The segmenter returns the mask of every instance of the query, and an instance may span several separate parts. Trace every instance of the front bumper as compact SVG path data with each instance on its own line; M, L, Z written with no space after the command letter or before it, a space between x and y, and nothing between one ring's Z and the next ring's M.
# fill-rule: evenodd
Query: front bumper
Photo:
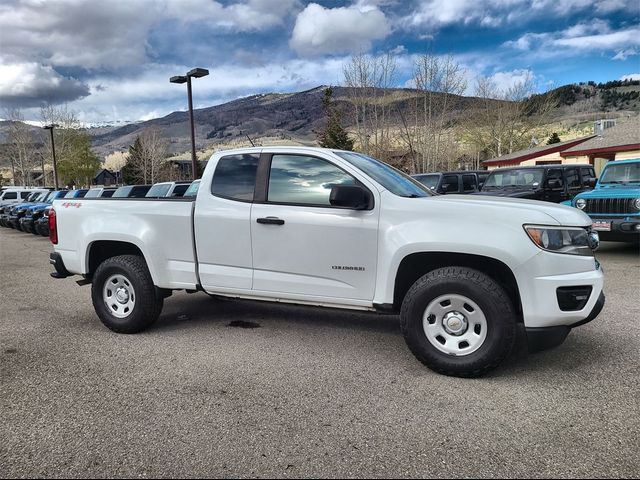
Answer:
M30 217L24 217L19 219L19 222L22 230L27 232L31 232L33 231L34 223L33 219Z
M527 342L529 352L536 352L556 347L564 342L571 329L587 323L596 318L603 309L605 302L605 294L601 292L594 306L589 314L586 318L571 325L563 325L539 328L526 328Z
M640 218L629 218L631 217L611 219L613 218L601 218L591 217L594 222L606 222L611 224L611 230L598 230L599 235L603 241L633 241L640 238Z

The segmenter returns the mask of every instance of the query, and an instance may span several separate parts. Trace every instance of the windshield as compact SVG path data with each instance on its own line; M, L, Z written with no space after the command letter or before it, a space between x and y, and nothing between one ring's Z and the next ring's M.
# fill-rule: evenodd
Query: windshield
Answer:
M409 198L426 197L432 195L426 187L419 182L408 175L380 161L359 153L342 151L334 151L334 153L355 166L392 193L399 196Z
M114 198L122 198L127 197L133 187L129 186L125 187L121 187L116 190L113 195Z
M618 164L609 163L604 171L600 180L600 184L617 184L636 183L640 183L640 162L636 163Z
M516 169L518 170L496 171L492 172L488 177L483 186L483 191L492 188L510 187L531 188L536 187L541 183L543 175L543 169Z
M146 193L145 197L165 197L171 188L171 184L166 183L164 184L157 184L151 187L147 193Z
M95 198L99 197L102 191L102 189L100 188L93 188L95 189L91 189L86 193L85 198Z
M200 183L200 180L196 180L190 184L188 188L184 194L184 197L195 197L197 194Z
M435 189L437 186L440 176L441 175L435 174L428 174L426 175L418 175L414 176L414 178L424 185L431 189Z

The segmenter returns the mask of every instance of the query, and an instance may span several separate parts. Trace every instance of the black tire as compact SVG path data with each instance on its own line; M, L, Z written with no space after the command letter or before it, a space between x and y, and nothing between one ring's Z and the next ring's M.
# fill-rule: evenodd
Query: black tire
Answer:
M164 298L157 293L145 261L142 257L134 255L124 255L109 258L100 264L93 275L92 288L92 299L95 310L103 324L114 332L127 334L138 333L150 327L158 318L162 310ZM125 277L130 283L135 293L135 303L125 318L120 318L113 313L112 309L108 307L103 295L106 282L116 274Z
M515 309L503 288L493 280L482 272L467 267L445 267L430 272L416 281L404 298L401 309L401 326L407 345L418 360L437 373L451 376L472 378L481 376L494 369L510 354L516 339L516 327L517 317ZM451 294L460 295L466 297L476 303L486 319L486 336L478 349L471 353L457 356L443 352L434 346L427 337L423 323L426 309L436 299Z

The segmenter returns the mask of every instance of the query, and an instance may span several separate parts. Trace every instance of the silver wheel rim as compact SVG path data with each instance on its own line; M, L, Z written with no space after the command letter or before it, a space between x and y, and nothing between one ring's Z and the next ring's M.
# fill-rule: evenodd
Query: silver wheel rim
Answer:
M112 315L118 318L126 318L131 314L135 306L136 297L134 288L129 280L123 274L116 274L108 278L103 287L103 300L109 311Z
M466 296L455 294L448 294L439 297L430 302L425 310L423 318L423 328L428 341L438 350L449 355L458 356L468 355L478 350L483 344L486 339L487 331L487 323L485 315L477 304Z

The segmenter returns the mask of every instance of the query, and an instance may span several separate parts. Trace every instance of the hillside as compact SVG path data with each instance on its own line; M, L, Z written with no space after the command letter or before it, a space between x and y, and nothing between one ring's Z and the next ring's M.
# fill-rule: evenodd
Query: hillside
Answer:
M246 134L254 140L267 137L274 140L291 141L304 144L313 144L316 138L315 131L321 129L325 121L322 103L325 86L320 86L310 90L289 94L260 94L232 101L221 105L194 110L197 149L242 141L247 143ZM94 146L101 155L127 148L144 128L152 126L159 128L170 141L170 149L172 153L184 152L190 148L188 112L174 112L164 117L122 127L94 136ZM378 92L381 97L384 92L386 102L391 103L391 111L409 111L414 99L418 94L415 90L405 89L389 89ZM346 126L353 126L352 114L353 106L347 102L347 89L343 87L332 87L334 100L339 104L345 113L344 120ZM470 108L477 99L460 96L451 100L455 116ZM394 122L400 124L399 115L395 115Z
M259 143L291 143L314 144L316 137L315 131L321 129L325 120L322 105L324 85L310 90L294 93L277 93L253 95L223 104L195 110L196 143L198 150L211 150L221 147L248 143L247 136ZM588 132L594 120L606 117L613 118L637 114L640 110L640 82L615 82L597 84L590 82L563 86L542 95L553 95L559 103L551 115L549 129L560 133L563 139L576 137ZM157 127L168 140L170 153L188 158L190 144L188 112L174 112L164 117L122 126L91 128L87 130L92 137L93 148L102 158L116 151L126 151L140 133L147 127ZM418 92L410 89L376 90L379 100L390 104L393 124L400 129L402 115L410 121ZM340 105L345 115L343 120L347 127L354 127L353 105L347 101L349 92L345 87L333 87L333 99ZM460 96L450 100L452 106L451 121L461 118L479 102L479 98ZM0 155L4 149L2 144L6 142L10 122L0 121ZM31 127L38 137L44 139L42 130L37 127ZM0 167L9 161L3 153L0 157Z

